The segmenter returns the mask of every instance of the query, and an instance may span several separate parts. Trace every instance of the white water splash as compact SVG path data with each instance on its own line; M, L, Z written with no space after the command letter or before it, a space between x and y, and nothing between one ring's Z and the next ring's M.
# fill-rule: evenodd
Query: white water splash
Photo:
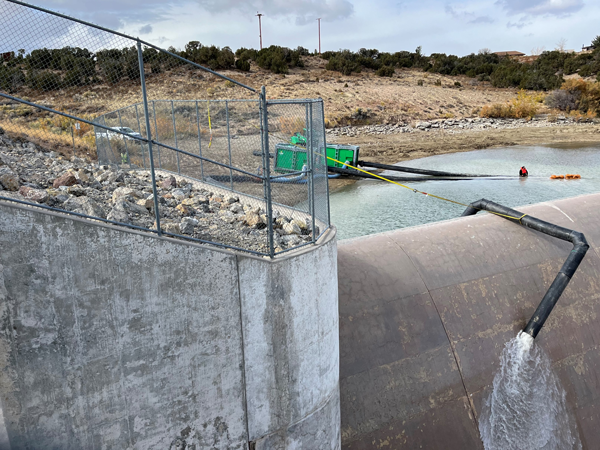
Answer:
M480 434L486 450L578 450L582 448L575 423L566 406L565 392L551 368L549 357L534 343L534 339L527 333L522 332L506 344L501 357L500 368L493 381L493 389L490 395L484 402L479 422Z

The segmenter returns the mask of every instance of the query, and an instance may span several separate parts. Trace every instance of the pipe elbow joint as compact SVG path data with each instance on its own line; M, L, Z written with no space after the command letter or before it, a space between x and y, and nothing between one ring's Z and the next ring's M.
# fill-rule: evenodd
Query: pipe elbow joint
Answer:
M578 246L584 248L586 252L589 248L589 245L583 233L576 231L572 231L571 236L571 242L573 243L574 247Z
M468 206L461 216L469 216L474 215L481 210L485 210L487 205L489 201L483 198L481 199L473 202L468 205Z

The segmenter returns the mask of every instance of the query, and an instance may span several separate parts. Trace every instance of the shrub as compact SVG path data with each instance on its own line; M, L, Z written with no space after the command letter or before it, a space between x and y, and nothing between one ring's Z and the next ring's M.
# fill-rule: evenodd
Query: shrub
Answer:
M302 50L290 50L289 48L281 47L274 45L259 51L256 58L256 62L259 67L269 70L274 73L287 74L290 67L304 67L304 64L300 58Z
M62 87L62 83L60 75L53 72L47 71L43 71L39 72L35 71L31 71L28 78L27 83L32 89L47 91L59 89Z
M417 85L419 86L423 86L424 84L424 80L421 79L417 81Z
M96 79L96 70L95 63L93 59L78 59L76 67L79 72L84 80L85 81L89 79Z
M238 59L251 60L256 61L256 60L258 56L258 51L254 49L247 49L243 47L237 50L236 49L235 55Z
M82 84L82 77L80 72L79 69L74 68L74 69L69 70L65 75L63 81L63 83L65 87L79 86Z
M235 57L233 51L228 47L224 47L220 52L217 58L218 69L223 69L232 68L235 64Z
M123 76L124 72L123 66L121 62L117 60L104 60L101 69L106 81L110 84L116 84L120 81Z
M12 92L20 87L24 84L26 80L25 76L23 72L20 68L14 67L6 67L0 64L0 89L10 92Z
M204 46L198 41L191 41L185 46L185 50L180 54L184 57L195 63L207 66L212 70L229 69L233 67L235 63L235 55L229 47L225 47L222 49L213 45L211 46Z
M124 70L127 77L131 80L136 80L140 78L139 61L137 54L130 53L125 57Z
M457 80L454 84L454 86L458 88L462 87L462 84L458 81Z
M42 70L49 69L51 65L52 61L52 57L51 52L46 48L40 49L32 50L26 59L27 67L30 70Z
M561 90L577 97L577 102L576 109L583 114L594 116L600 114L600 82L587 82L583 80L576 80L572 79L567 81L561 86Z
M344 75L348 76L354 72L360 73L361 69L360 65L354 61L338 56L330 58L326 66L327 71L328 70L340 72Z
M151 73L156 74L162 73L163 69L162 68L161 62L158 60L154 60L150 63Z
M250 71L250 68L251 66L249 61L245 59L239 59L235 62L235 66L238 70L245 71Z
M556 90L551 93L546 97L545 102L549 107L558 109L562 111L570 112L572 110L576 110L578 106L578 102L580 95L579 93L577 94L570 92L560 89L562 90Z
M394 75L395 71L394 67L390 66L383 66L377 70L376 74L381 77L391 77Z
M495 104L483 106L480 112L480 117L493 118L514 118L518 119L525 118L531 119L537 114L541 97L538 95L532 95L527 93L522 89L518 94L516 98L505 104Z

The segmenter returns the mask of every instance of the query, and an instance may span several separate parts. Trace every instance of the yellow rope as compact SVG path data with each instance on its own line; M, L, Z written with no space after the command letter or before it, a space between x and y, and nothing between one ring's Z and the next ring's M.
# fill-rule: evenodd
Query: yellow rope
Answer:
M210 103L211 102L207 101L207 106L208 120L210 136L208 148L210 148L212 144L212 137L213 139L211 122L210 113L210 106L209 108Z
M415 193L420 193L428 196L459 205L466 207L469 207L469 205L456 201L415 189L410 187L386 178L351 165L346 162L342 162L332 157L326 156L328 159L340 164L344 165L360 172L362 172L385 181L399 186L413 191ZM519 218L490 211L487 211L492 214L512 219L518 220L520 224L522 224L521 219L528 214L524 214Z
M411 190L415 193L419 193L438 199L466 207L472 206L466 204L422 191L410 187L386 178L351 165L346 162L343 162L331 157L319 153L315 153L320 156L324 156L328 159L335 162L377 178L395 185ZM515 217L490 211L486 211L492 214L503 217L516 220L522 225L521 219L525 217L528 214L524 214L520 217ZM306 148L295 144L289 143L289 145L306 150ZM268 134L275 137L275 133L268 132Z

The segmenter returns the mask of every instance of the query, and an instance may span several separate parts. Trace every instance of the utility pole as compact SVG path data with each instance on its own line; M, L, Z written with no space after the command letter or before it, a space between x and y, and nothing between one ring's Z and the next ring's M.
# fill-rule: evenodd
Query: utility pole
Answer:
M321 29L320 25L321 21L321 18L317 18L316 20L318 21L318 27L319 45L319 56L321 53Z
M257 11L256 17L257 16L259 20L259 32L260 46L261 51L263 47L262 44L262 34L261 21L261 17L264 15Z

